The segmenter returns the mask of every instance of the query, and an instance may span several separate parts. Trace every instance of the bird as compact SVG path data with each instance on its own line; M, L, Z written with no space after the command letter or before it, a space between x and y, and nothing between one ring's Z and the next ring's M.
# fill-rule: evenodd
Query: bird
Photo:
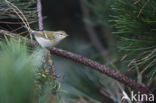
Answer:
M36 40L41 46L41 47L45 48L52 47L56 45L61 41L69 35L65 32L63 31L50 31L46 30L42 31L31 30L31 33L35 35L34 36Z

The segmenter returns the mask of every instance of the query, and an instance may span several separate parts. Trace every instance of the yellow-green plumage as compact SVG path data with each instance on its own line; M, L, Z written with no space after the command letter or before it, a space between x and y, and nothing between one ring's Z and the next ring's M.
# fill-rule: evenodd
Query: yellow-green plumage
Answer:
M39 31L31 30L31 33L34 34L35 38L39 44L43 47L48 47L55 46L57 44L63 39L68 36L64 31L45 31L47 30L43 31Z

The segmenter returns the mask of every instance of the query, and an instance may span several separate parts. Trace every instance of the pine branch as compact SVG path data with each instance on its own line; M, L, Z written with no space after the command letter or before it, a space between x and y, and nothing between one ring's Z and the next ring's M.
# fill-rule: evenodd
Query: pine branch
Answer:
M97 62L92 60L76 54L65 50L60 49L53 47L49 48L49 49L52 54L55 54L59 56L64 57L73 61L84 65L90 67L95 70L99 71L104 74L105 74L110 77L112 77L112 78L121 82L127 86L131 87L133 90L142 92L143 93L150 93L150 92L146 86L144 85L142 85L133 80L126 76L117 72L112 69L105 66Z

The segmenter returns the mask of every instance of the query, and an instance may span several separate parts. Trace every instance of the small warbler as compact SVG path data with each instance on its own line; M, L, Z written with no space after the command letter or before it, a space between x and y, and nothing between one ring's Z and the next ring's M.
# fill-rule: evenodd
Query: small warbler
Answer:
M31 30L31 33L35 35L34 36L38 43L43 47L49 47L57 45L60 41L68 36L64 31L45 31L47 30L43 31L39 31Z

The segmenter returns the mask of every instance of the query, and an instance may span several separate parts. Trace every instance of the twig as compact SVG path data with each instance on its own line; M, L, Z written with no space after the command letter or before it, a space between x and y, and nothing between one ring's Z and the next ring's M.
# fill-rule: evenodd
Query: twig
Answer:
M49 48L50 52L59 56L64 57L78 63L83 64L87 66L93 68L91 69L97 70L105 74L110 77L112 77L112 78L121 82L127 86L131 87L133 90L142 92L143 93L148 93L146 94L150 93L149 89L144 85L138 83L134 80L133 80L128 77L124 75L119 73L119 72L114 71L114 70L107 67L97 62L90 59L88 59L84 57L68 51L60 49L54 47L50 47L52 48Z
M43 26L43 22L42 9L41 0L37 0L37 8L38 20L39 26L39 30L42 31L44 30Z
M94 46L101 54L105 59L108 59L108 54L102 44L97 36L97 34L93 26L86 22L84 22L85 27L87 32L88 32L88 35ZM80 3L81 5L83 18L88 19L90 19L90 15L88 10L86 6L86 0L80 0Z
M150 0L147 0L143 5L138 14L137 17L139 17L141 13L147 4Z

